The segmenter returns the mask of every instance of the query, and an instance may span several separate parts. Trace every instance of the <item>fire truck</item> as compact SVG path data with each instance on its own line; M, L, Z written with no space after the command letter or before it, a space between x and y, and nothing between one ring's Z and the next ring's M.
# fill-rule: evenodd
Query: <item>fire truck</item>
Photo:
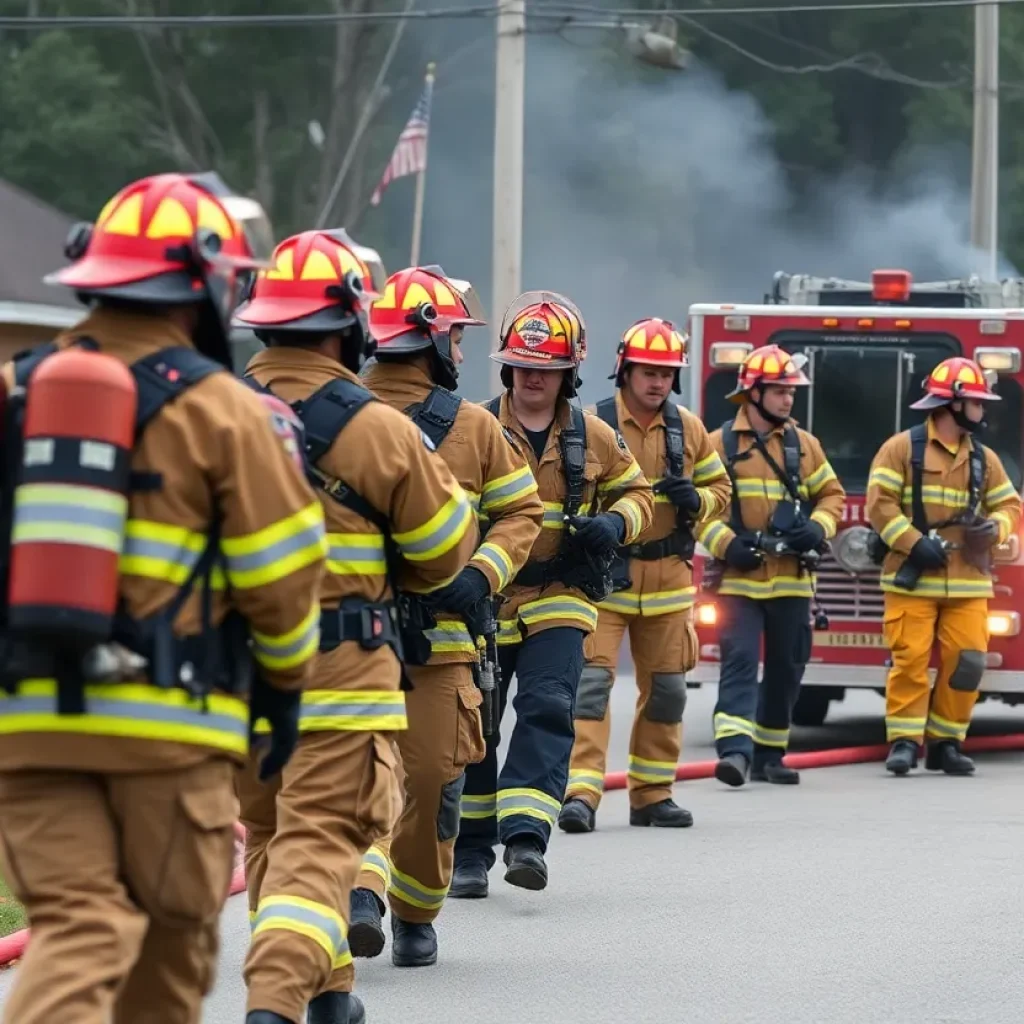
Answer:
M869 283L778 272L763 304L697 304L690 307L691 407L712 430L734 416L737 408L724 397L734 388L738 365L752 349L769 343L806 356L810 387L799 389L793 416L820 439L848 495L841 525L817 572L817 598L828 619L828 629L815 629L812 654L794 716L795 725L821 725L832 701L842 700L849 688L884 691L889 653L881 632L883 602L878 567L867 552L870 529L863 512L870 463L881 444L894 433L910 428L926 415L908 407L921 393L923 380L941 360L958 354L976 359L993 381L1003 401L989 405L984 443L998 453L1016 489L1021 489L1024 454L1022 450L1022 351L1024 347L1024 281L987 282L976 278L918 284L903 270L875 270ZM1024 701L1024 649L1020 611L1024 589L1024 566L1019 535L995 549L994 597L989 606L990 650L981 696L1015 704ZM700 592L694 616L700 641L700 663L691 678L694 684L717 681L719 653L716 631L717 613L713 595ZM698 548L698 568L707 553Z

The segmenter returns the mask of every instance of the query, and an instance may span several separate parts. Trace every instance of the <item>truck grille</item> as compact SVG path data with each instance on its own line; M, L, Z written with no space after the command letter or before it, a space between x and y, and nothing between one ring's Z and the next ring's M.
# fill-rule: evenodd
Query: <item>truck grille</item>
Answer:
M817 571L817 598L827 614L832 618L881 622L883 617L883 594L879 586L879 570L857 575L851 575L839 565L830 554L822 558Z

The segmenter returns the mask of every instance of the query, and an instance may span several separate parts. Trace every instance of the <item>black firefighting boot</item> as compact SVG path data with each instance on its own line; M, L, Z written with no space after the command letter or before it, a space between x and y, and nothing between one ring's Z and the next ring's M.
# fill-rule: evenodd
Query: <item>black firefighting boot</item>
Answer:
M433 924L407 922L392 914L392 961L396 967L417 967L434 965L437 960L437 937Z
M384 948L385 934L382 925L382 918L385 912L384 904L375 893L367 889L357 888L352 891L350 899L350 922L348 932L348 941L352 956L358 958L373 958L379 956Z
M596 824L596 812L582 799L573 797L566 801L561 809L558 819L558 826L563 832L580 834L593 832Z
M548 871L539 841L530 835L511 836L505 846L504 861L506 868L505 881L514 886L533 891L540 891L547 887Z
M308 1008L307 1024L365 1024L366 1018L365 1008L361 1000L353 993L328 992L323 993L312 1000Z
M489 888L488 871L487 863L482 855L477 853L469 853L456 858L452 880L448 894L449 898L464 899L478 899L487 897Z
M755 755L750 778L756 781L782 785L795 785L800 783L800 775L798 771L783 765L781 756L776 756L760 759Z
M899 739L892 743L885 764L885 769L895 775L900 776L908 774L910 770L916 768L918 764L918 745L916 741L908 739Z
M714 775L717 780L733 787L741 787L747 780L749 769L749 761L742 753L732 753L721 757L715 766Z
M629 818L630 825L643 827L650 826L666 828L685 828L693 825L693 817L689 811L676 805L673 800L669 798L642 808L631 808Z
M925 765L926 770L936 771L940 770L949 775L969 775L974 773L975 767L973 760L962 753L958 742L953 740L943 740L928 744Z

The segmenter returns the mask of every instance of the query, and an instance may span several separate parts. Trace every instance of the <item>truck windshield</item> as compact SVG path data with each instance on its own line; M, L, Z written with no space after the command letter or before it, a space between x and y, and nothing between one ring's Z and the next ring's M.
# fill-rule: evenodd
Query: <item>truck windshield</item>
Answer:
M800 390L793 412L798 422L820 439L835 470L849 493L864 493L871 461L882 443L893 434L924 420L926 414L908 408L920 395L923 379L941 360L961 353L960 343L951 335L931 334L880 336L784 330L776 333L767 341L808 356L806 371L812 379L812 387ZM983 439L1000 457L1016 489L1021 488L1022 460L1021 442L1022 388L1013 378L1001 377L997 389L1003 401L991 404L987 418L990 425ZM736 407L723 399L736 383L734 373L718 372L706 381L704 393L705 422L711 430L736 414Z

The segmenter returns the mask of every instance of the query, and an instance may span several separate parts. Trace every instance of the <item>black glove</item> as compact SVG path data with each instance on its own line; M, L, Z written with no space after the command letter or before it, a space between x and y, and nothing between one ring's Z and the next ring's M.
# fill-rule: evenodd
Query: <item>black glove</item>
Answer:
M910 562L917 568L922 570L939 569L947 565L947 555L940 541L929 536L924 535L915 543L908 556Z
M786 542L793 550L803 553L813 550L821 546L825 539L825 529L816 521L808 519L801 524L795 527L783 535Z
M451 610L465 615L490 595L490 584L482 571L473 566L467 565L451 583L429 595L429 603L433 607Z
M998 543L999 525L994 519L980 519L965 528L965 543L969 549L976 551L987 550Z
M254 723L263 717L270 724L270 749L260 762L259 779L264 782L281 771L292 755L298 742L301 696L301 691L284 692L275 688L260 680L254 687L251 709L251 721Z
M691 479L684 477L668 477L655 484L652 489L655 494L665 494L677 509L695 515L700 512L701 502L699 493Z
M763 561L763 555L758 551L752 548L737 535L728 545L725 552L724 559L729 566L740 571L752 571L760 568Z
M570 525L575 528L575 537L585 549L597 555L605 555L610 553L623 542L625 535L625 519L617 513L604 512L592 517L577 516L573 518Z

